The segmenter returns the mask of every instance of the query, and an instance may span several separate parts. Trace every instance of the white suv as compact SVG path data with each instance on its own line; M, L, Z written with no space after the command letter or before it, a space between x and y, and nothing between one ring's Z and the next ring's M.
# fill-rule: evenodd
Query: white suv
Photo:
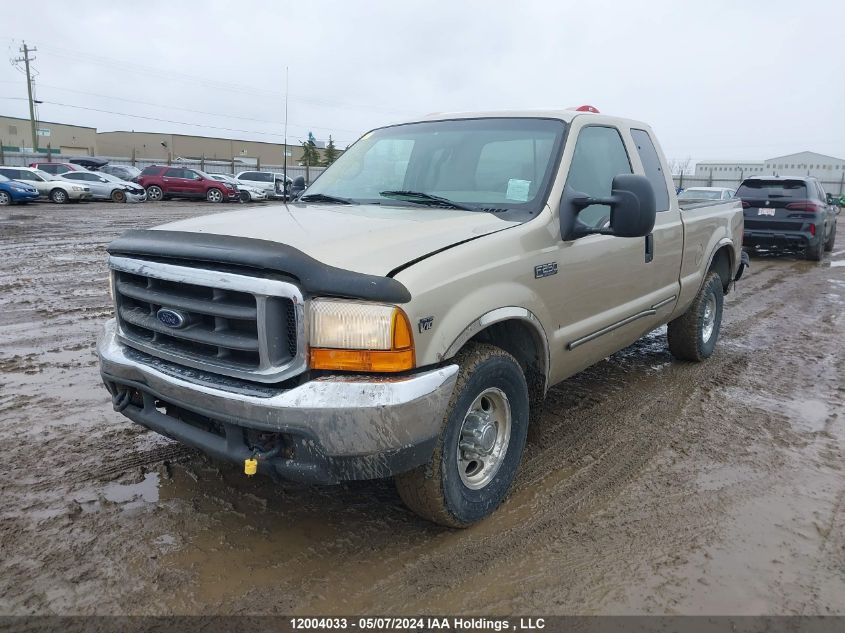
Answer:
M239 173L235 177L239 183L251 187L265 191L267 196L273 198L283 198L286 192L290 192L291 179L287 178L287 187L284 186L284 175L270 172L252 171L244 171Z

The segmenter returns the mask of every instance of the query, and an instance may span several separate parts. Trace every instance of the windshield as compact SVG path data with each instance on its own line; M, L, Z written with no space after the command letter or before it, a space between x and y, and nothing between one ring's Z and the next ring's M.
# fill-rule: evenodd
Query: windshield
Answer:
M679 199L717 200L721 198L722 192L720 191L693 189L689 189L684 191L679 195Z
M44 171L40 169L31 169L32 172L39 176L45 181L58 180L62 180L58 176Z
M209 174L209 177L212 179L224 182L234 182L234 179L229 176L221 174Z
M5 176L1 174L0 175L0 182L7 182L11 180Z
M443 198L462 207L488 211L508 210L532 213L539 211L545 203L566 125L561 120L526 118L488 118L413 123L378 129L366 134L325 171L307 190L303 200L338 198L355 203L443 205Z

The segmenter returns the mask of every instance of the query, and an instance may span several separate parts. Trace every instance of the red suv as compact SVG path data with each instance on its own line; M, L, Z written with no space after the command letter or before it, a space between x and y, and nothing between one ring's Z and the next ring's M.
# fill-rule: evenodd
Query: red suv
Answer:
M239 192L232 186L224 182L214 179L200 171L176 166L149 166L134 180L146 189L148 201L157 201L170 198L203 198L210 202L217 203L228 200L233 201L239 201Z

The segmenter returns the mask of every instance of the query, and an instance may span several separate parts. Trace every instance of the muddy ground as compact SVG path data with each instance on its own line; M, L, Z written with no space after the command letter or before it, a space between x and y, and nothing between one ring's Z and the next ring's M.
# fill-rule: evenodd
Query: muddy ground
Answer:
M476 527L457 532L425 523L404 508L389 481L320 489L277 485L265 479L245 479L238 467L216 463L139 427L114 412L98 374L94 348L98 328L110 315L104 245L121 231L212 211L207 204L171 202L133 206L104 204L5 206L0 216L0 613L115 614L307 613L782 614L845 614L845 249L816 264L788 256L754 258L751 273L726 300L722 337L714 356L704 364L675 363L667 353L664 329L551 390L545 415L534 432L513 494L495 515Z

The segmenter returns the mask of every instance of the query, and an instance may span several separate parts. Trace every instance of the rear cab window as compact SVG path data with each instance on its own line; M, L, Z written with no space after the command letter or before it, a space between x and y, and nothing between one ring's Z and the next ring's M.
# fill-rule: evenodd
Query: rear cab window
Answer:
M646 176L652 185L655 193L656 207L657 212L669 211L669 196L666 181L661 162L655 147L647 131L640 129L631 129L631 134L635 142Z

